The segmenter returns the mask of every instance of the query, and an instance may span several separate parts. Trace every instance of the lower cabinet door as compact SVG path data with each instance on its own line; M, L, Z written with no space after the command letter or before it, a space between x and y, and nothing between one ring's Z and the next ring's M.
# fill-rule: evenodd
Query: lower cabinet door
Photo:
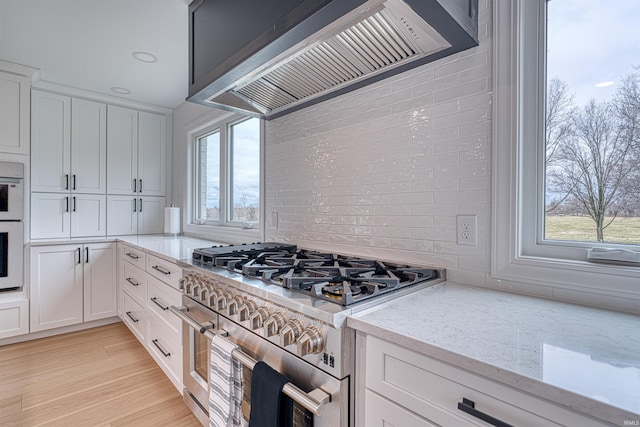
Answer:
M111 317L117 315L116 284L116 243L97 243L85 245L83 253L84 260L84 322Z
M82 245L55 245L32 247L30 253L31 286L30 291L30 331L34 332L76 324L83 322L83 272Z
M29 333L29 299L22 299L22 300L0 303L0 339L20 335Z

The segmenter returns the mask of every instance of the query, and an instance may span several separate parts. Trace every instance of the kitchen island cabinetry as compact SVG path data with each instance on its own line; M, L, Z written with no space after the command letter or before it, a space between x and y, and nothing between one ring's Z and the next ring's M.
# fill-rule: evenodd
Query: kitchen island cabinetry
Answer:
M163 370L178 390L182 393L182 329L180 319L168 310L171 306L181 304L181 294L177 287L183 270L173 262L124 243L118 243L119 297L121 309L118 314Z
M30 331L35 332L116 316L116 283L115 279L116 261L115 243L93 243L91 244L75 244L36 246L31 248L30 257L31 286L30 291Z
M0 72L0 153L8 153L25 155L29 155L29 144L30 102L29 97L31 81L30 78L8 73Z

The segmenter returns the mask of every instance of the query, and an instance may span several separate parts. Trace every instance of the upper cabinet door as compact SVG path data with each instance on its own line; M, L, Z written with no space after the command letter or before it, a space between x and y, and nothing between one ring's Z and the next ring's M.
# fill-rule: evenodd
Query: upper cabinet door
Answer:
M106 194L106 164L106 137L107 133L106 116L106 104L73 98L71 108L71 190L76 193L95 194Z
M139 112L138 183L138 190L139 194L147 196L165 196L166 129L166 116L143 112Z
M0 73L0 152L29 155L29 135L30 103L29 97L30 83L30 79L26 77L22 77L4 73Z
M31 107L32 111L31 124L32 151L31 156L31 185L32 191L43 192L69 192L71 183L70 158L70 139L71 101L70 97L34 90L32 94Z
M138 111L109 105L107 109L107 192L111 194L133 195L138 193L138 178L137 174L138 154Z

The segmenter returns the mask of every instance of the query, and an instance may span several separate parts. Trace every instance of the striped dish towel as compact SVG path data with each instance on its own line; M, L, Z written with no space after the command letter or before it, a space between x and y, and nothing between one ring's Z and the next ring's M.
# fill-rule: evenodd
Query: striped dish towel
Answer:
M221 335L216 335L211 339L210 358L209 387L209 419L211 427L223 427L240 426L241 420L242 384L242 364L232 358L232 351L239 347Z

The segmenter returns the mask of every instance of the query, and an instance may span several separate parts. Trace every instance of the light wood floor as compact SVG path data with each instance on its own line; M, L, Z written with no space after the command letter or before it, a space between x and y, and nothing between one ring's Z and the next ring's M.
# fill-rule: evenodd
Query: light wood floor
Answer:
M201 426L182 401L182 397L143 347L121 322L92 329L0 347L0 426L146 426Z

